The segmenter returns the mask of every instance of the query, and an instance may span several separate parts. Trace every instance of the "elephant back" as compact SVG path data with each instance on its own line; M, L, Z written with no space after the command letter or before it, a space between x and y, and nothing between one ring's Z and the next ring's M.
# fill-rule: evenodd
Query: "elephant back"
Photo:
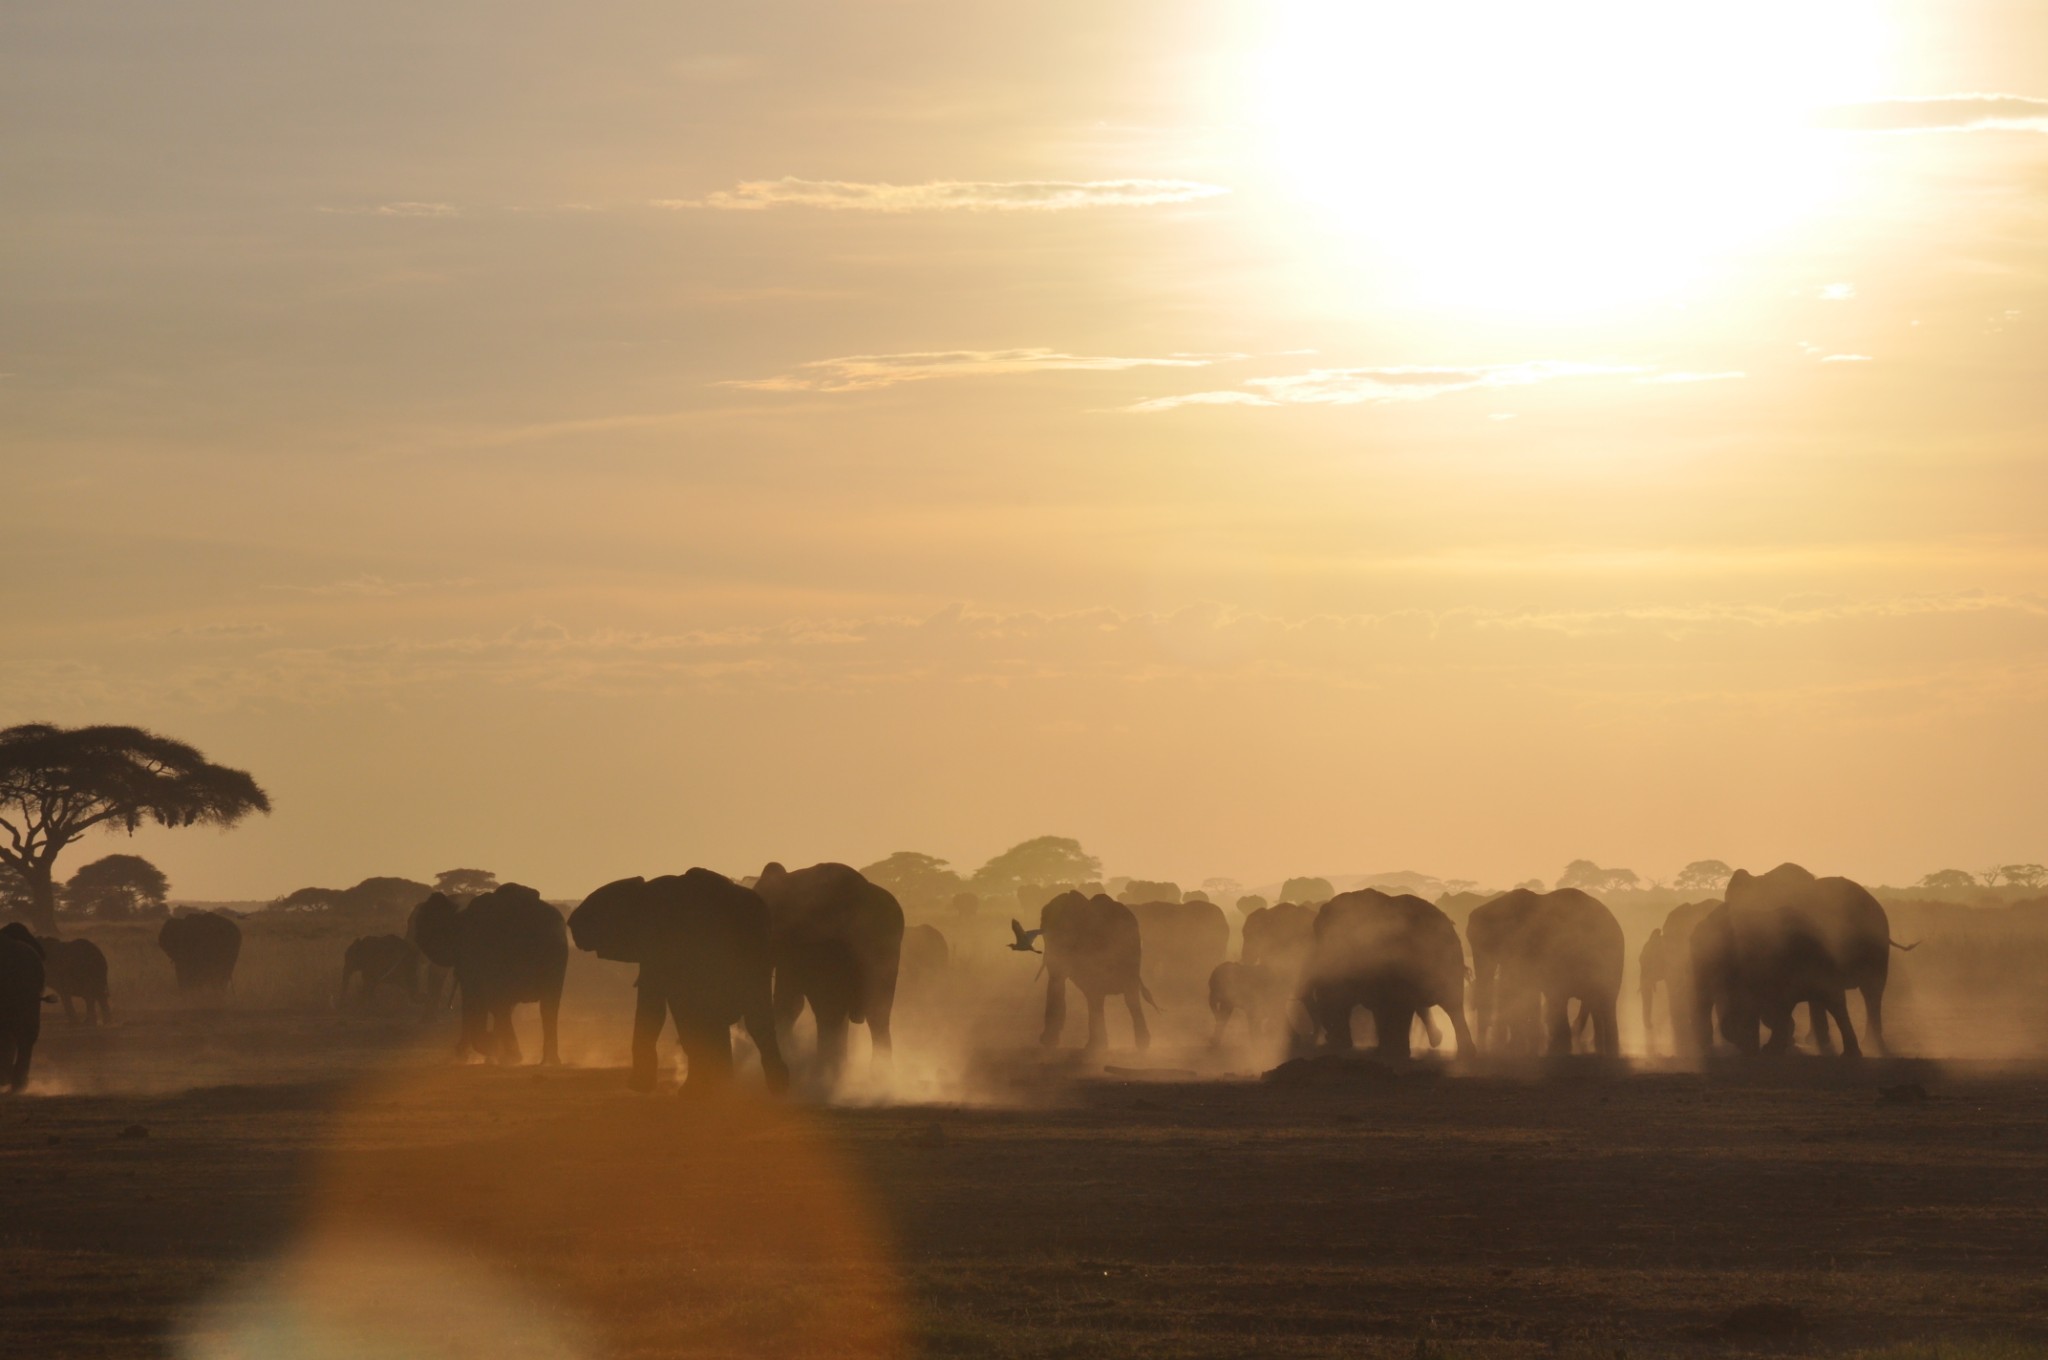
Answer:
M1137 985L1143 962L1142 932L1133 909L1104 895L1087 896L1071 890L1049 901L1041 910L1040 921L1047 965L1099 990L1126 990Z
M1209 901L1157 902L1133 904L1130 909L1137 922L1144 956L1153 981L1180 991L1204 988L1212 971L1228 955L1229 923L1221 908Z
M40 1021L41 1000L46 984L46 973L43 947L33 934L17 922L0 928L0 1030L6 1029L18 1020Z
M198 912L167 919L159 929L158 945L172 961L181 987L225 988L231 980L241 947L242 931L235 921L216 912Z
M1283 902L1254 909L1243 921L1241 959L1245 964L1270 966L1286 972L1296 971L1307 958L1313 943L1317 908L1301 903Z
M473 980L502 985L515 995L533 1000L552 986L558 989L567 959L567 930L560 912L529 887L512 882L475 898L458 913L457 972L467 990Z
M1436 906L1409 894L1389 895L1370 888L1341 894L1326 902L1318 913L1307 979L1313 986L1340 981L1355 985L1415 985L1430 998L1462 997L1465 971L1464 948L1449 917Z

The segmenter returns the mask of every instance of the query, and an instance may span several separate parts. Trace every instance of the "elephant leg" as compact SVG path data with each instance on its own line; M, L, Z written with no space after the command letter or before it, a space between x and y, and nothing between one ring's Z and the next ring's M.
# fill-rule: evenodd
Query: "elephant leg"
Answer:
M472 1051L488 1060L493 1056L490 1045L489 1016L480 1005L473 1004L465 993L462 1004L460 1033L457 1040L455 1052L458 1059Z
M1331 1004L1321 1009L1316 1019L1324 1031L1326 1044L1334 1049L1349 1050L1355 1047L1351 1023L1353 1006Z
M1831 1016L1839 1027L1841 1038L1841 1057L1846 1058L1861 1057L1861 1049L1848 1011L1845 992L1835 990L1825 998L1825 1013Z
M1573 1019L1571 1013L1571 1000L1568 996L1546 997L1544 1004L1547 1012L1548 1044L1547 1052L1553 1055L1568 1056L1573 1052L1574 1032Z
M1210 1007L1214 1021L1212 1033L1212 1046L1219 1046L1223 1041L1228 1021L1235 1012L1235 1007L1229 998L1220 996L1213 999ZM1248 1012L1247 1017L1247 1027L1249 1032L1255 1032L1255 1024Z
M1105 1047L1107 1038L1105 1011L1105 997L1100 994L1088 994L1086 998L1088 1015L1088 1034L1086 1047L1089 1052L1099 1051Z
M871 1042L872 1060L875 1066L886 1069L892 1065L893 1045L891 1022L891 1007L887 1002L876 1008L871 1007L867 1014L867 1024Z
M560 1066L557 1038L560 1003L560 993L557 991L543 996L539 1003L539 1008L542 1027L542 1049L541 1064L545 1066ZM516 1051L516 1039L514 1045Z
M1372 1011L1376 1031L1375 1050L1382 1055L1406 1058L1412 1055L1412 1029L1416 1015L1412 1009L1403 1007L1376 1007Z
M13 1060L8 1075L8 1091L18 1093L27 1087L35 1039L17 1036L13 1046Z
M1618 1017L1618 1000L1610 995L1595 1003L1592 1012L1595 1053L1602 1057L1617 1058L1621 1056Z
M1444 1009L1451 1023L1453 1035L1457 1046L1457 1055L1461 1058L1477 1055L1478 1049L1473 1033L1467 1024L1461 998L1455 998Z
M733 1060L729 1025L720 1022L689 1018L678 1010L674 1015L678 1035L688 1066L682 1091L687 1095L701 1095L710 1090L729 1084L733 1073Z
M847 1015L835 1009L825 1012L820 1012L814 1004L813 1010L817 1023L817 1068L826 1083L836 1083L845 1066L849 1023Z
M1136 992L1125 992L1124 998L1131 1020L1134 1048L1141 1052L1149 1049L1150 1039L1149 1027L1144 1012L1140 994Z
M660 988L644 982L638 989L632 1036L632 1065L627 1084L630 1089L644 1093L652 1091L656 1085L658 1072L658 1039L666 1022L667 1000Z
M1654 1006L1654 984L1643 986L1640 992L1641 1013L1645 1055L1655 1057L1657 1050L1653 1020Z
M60 999L66 1023L74 1026L77 1022L77 1017L73 1008L73 998L69 992L60 993Z
M781 1052L771 1005L764 1003L748 1010L744 1017L746 1031L758 1050L767 1087L772 1093L779 1094L787 1090L789 1083L789 1072Z
M1047 989L1044 1016L1044 1024L1040 1038L1041 1045L1047 1047L1055 1046L1059 1041L1066 1017L1066 981L1063 975L1047 969Z
M1433 1050L1440 1048L1443 1036L1442 1031L1435 1021L1433 1008L1426 1008L1418 1013L1428 1045Z
M1889 1049L1883 1034L1883 985L1879 983L1862 988L1866 1015L1866 1034L1872 1047L1881 1055L1889 1055Z
M508 1003L491 1010L492 1038L497 1060L506 1065L517 1065L523 1062L523 1055L512 1020L513 1005Z
M1832 1053L1835 1048L1827 1006L1823 1001L1809 1000L1807 1004L1810 1031L1818 1052L1823 1055Z

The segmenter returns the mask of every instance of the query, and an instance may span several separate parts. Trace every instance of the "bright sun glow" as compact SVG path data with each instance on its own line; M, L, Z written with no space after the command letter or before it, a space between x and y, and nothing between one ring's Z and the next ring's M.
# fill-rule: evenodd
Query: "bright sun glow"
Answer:
M1283 177L1422 301L1488 310L1549 314L1599 309L1680 294L1729 254L1798 223L1839 188L1840 171L1827 135L1809 130L1814 107L1866 90L1874 77L1882 30L1872 4L1797 0L1684 7L1655 0L1489 0L1391 4L1320 0L1286 8L1258 75L1259 120Z

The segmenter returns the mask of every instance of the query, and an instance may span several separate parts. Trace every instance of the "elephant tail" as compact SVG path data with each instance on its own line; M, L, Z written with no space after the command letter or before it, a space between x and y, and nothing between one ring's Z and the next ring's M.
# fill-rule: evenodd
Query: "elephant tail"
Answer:
M1160 1009L1158 1004L1141 978L1139 982L1139 991L1144 1002L1152 1006L1155 1011Z
M1916 941L1910 944L1902 944L1895 940L1888 939L1889 948L1900 950L1902 952L1909 952L1918 947L1919 941Z

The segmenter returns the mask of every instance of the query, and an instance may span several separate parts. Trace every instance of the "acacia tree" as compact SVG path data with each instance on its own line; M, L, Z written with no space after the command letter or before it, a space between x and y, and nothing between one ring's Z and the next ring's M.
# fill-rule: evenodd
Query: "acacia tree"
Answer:
M864 878L892 893L902 904L921 910L935 909L939 904L949 901L962 888L962 881L946 860L922 852L900 851L858 870Z
M1568 864L1556 883L1559 889L1574 888L1591 893L1612 892L1635 888L1641 883L1640 877L1634 871L1624 868L1605 869L1590 860L1580 859Z
M493 871L471 868L457 868L437 873L433 889L461 904L495 890L501 885Z
M1014 895L1019 886L1029 883L1086 883L1098 877L1101 870L1100 859L1086 853L1077 839L1054 836L1042 836L1019 844L994 857L974 874L969 886L984 898Z
M1724 887L1734 874L1732 868L1724 862L1712 859L1690 862L1677 873L1672 885L1680 890L1688 891L1697 890L1716 891Z
M141 913L156 913L166 906L170 882L160 869L142 856L115 853L84 865L74 873L64 888L64 905L72 912L104 919L123 919Z
M2048 877L2048 867L2037 863L2022 863L2001 866L2000 872L2008 884L2029 888L2039 887Z
M54 934L54 867L65 848L94 828L135 830L146 821L169 828L205 824L232 827L253 811L270 812L268 796L248 773L211 763L195 747L139 728L95 725L69 730L46 724L26 724L0 730L0 863L12 868L26 884L29 900L26 916L33 930Z
M1938 891L1957 892L1970 890L1977 886L1975 876L1966 871L1958 869L1944 869L1925 874L1916 886Z

